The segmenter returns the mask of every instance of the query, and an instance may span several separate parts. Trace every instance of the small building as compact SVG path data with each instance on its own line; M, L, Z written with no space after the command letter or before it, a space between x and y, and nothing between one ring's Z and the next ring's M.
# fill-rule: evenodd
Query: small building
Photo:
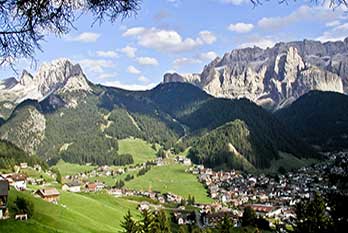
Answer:
M57 203L59 199L60 194L57 189L53 188L47 188L45 189L41 189L37 190L35 194L37 195L46 201L53 203Z
M8 199L9 183L6 178L0 175L0 219L2 219L6 216L7 210Z
M15 173L15 174L10 175L10 177L7 177L10 179L10 183L16 190L21 191L26 190L27 186L27 176L23 174L19 173Z
M75 193L81 192L81 184L77 181L72 181L74 182L64 184L62 187L63 192L64 191L67 191Z
M149 210L150 206L148 202L141 202L138 207L139 210L142 211Z
M95 183L87 183L85 186L87 192L96 192L97 190L97 184Z
M22 163L20 163L20 167L21 169L25 169L28 168L28 164L24 162Z

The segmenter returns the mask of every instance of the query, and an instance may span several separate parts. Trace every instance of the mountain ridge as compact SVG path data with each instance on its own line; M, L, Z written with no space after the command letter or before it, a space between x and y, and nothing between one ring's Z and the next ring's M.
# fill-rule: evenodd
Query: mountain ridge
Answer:
M222 58L218 57L204 67L202 72L198 73L183 75L176 73L172 74L168 73L164 75L163 82L187 82L199 87L215 97L236 98L246 97L264 107L268 109L275 110L286 106L305 93L312 90L335 91L341 93L348 93L348 36L344 41L330 42L323 43L316 41L307 40L284 43L277 43L273 48L262 49L258 47L240 49L236 49L224 54Z

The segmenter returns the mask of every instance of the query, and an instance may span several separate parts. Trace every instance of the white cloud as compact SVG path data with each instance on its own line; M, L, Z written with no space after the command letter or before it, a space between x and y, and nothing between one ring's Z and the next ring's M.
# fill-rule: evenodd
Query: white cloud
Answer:
M96 73L102 73L104 72L104 68L109 68L114 67L114 63L113 62L109 60L97 59L83 59L76 62L78 63L82 66L83 70L84 70Z
M122 89L129 90L133 90L137 91L142 90L149 90L153 88L158 84L154 83L151 83L143 85L135 84L126 84L122 83L119 81L107 81L109 82L104 82L103 85L120 88Z
M140 34L146 31L147 30L143 27L135 27L128 29L121 35L125 37L130 36L135 36Z
M240 23L230 24L228 27L229 30L237 33L246 33L251 31L254 27L254 26L255 25L246 23L238 22Z
M215 58L219 56L213 51L209 51L209 52L199 54L198 57L201 60L206 60L211 61L215 59Z
M96 51L96 55L99 57L114 58L118 57L118 54L114 51Z
M298 8L290 14L285 16L277 17L265 17L259 20L257 24L260 28L273 30L285 27L292 24L308 22L329 22L337 19L342 15L344 11L340 8L333 10L327 6L311 6L303 5Z
M191 64L198 64L202 62L201 60L192 58L182 57L183 58L178 58L173 61L173 65L174 69L176 69L180 67L181 66Z
M131 65L132 66L128 66L127 71L127 72L131 74L135 74L136 75L141 73L141 71L136 68L135 67Z
M340 25L340 21L338 20L333 20L335 21L331 21L325 24L326 27L334 27Z
M348 35L348 23L345 23L334 27L329 30L324 32L322 35L315 39L322 41L323 42L329 41L333 41L344 40Z
M144 65L158 65L159 63L156 58L148 57L140 57L136 59L139 64Z
M85 32L75 36L68 36L67 35L66 40L71 41L83 42L85 43L96 42L100 36L100 34L91 32Z
M216 41L216 37L212 32L208 31L202 31L199 33L199 37L198 40L202 40L203 42L200 43L207 44L212 44Z
M119 50L128 56L130 58L134 58L136 55L137 48L129 46L127 46Z
M222 2L229 4L236 5L240 5L249 1L251 0L222 0Z
M145 82L149 82L149 79L144 76L139 76L138 79L138 81Z
M173 30L167 30L154 28L148 28L139 27L135 28L131 28L124 32L123 36L127 37L131 36L136 38L138 44L146 48L151 48L159 51L166 52L177 52L188 51L200 46L214 43L217 40L214 34L208 31L201 31L198 36L194 39L189 37L188 38L184 38L177 32Z
M268 47L272 47L274 46L276 42L273 40L269 38L261 37L252 37L254 38L250 38L249 41L243 43L238 46L241 48L253 47L256 46L264 49Z

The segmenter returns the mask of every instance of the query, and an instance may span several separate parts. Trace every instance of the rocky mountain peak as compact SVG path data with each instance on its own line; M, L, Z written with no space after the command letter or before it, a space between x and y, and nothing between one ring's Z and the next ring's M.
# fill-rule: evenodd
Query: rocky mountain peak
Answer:
M320 41L307 40L290 42L286 43L282 42L277 43L274 47L265 49L257 47L250 48L236 49L224 54L222 58L218 58L205 66L201 74L183 75L177 73L165 75L164 82L189 82L201 88L210 94L217 97L234 98L246 97L262 106L269 108L274 109L288 105L297 98L311 90L328 90L338 92L348 92L348 37L343 41L321 43Z
M24 70L21 75L20 80L16 85L10 86L6 86L2 85L0 88L0 101L9 101L19 103L27 99L41 100L52 93L57 92L61 93L65 92L80 91L92 91L79 64L74 64L67 59L61 58L48 63L42 64L35 75L30 74L28 71Z

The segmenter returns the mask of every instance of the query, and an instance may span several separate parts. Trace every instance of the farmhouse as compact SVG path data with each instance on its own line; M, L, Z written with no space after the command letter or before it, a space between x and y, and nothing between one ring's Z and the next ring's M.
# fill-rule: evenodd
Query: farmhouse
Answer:
M26 175L18 173L15 173L7 177L10 183L16 190L21 191L26 190L27 184L27 179Z
M20 163L20 167L21 169L25 169L28 168L28 164L26 163Z
M62 187L63 192L64 191L67 191L76 193L81 192L81 184L77 181L72 181L74 182L64 184Z
M6 178L0 175L0 219L3 219L6 214L7 210L8 195L9 185L9 184Z
M59 198L60 193L54 188L47 188L45 189L40 189L36 191L36 194L40 197L46 201L54 203L57 203Z

